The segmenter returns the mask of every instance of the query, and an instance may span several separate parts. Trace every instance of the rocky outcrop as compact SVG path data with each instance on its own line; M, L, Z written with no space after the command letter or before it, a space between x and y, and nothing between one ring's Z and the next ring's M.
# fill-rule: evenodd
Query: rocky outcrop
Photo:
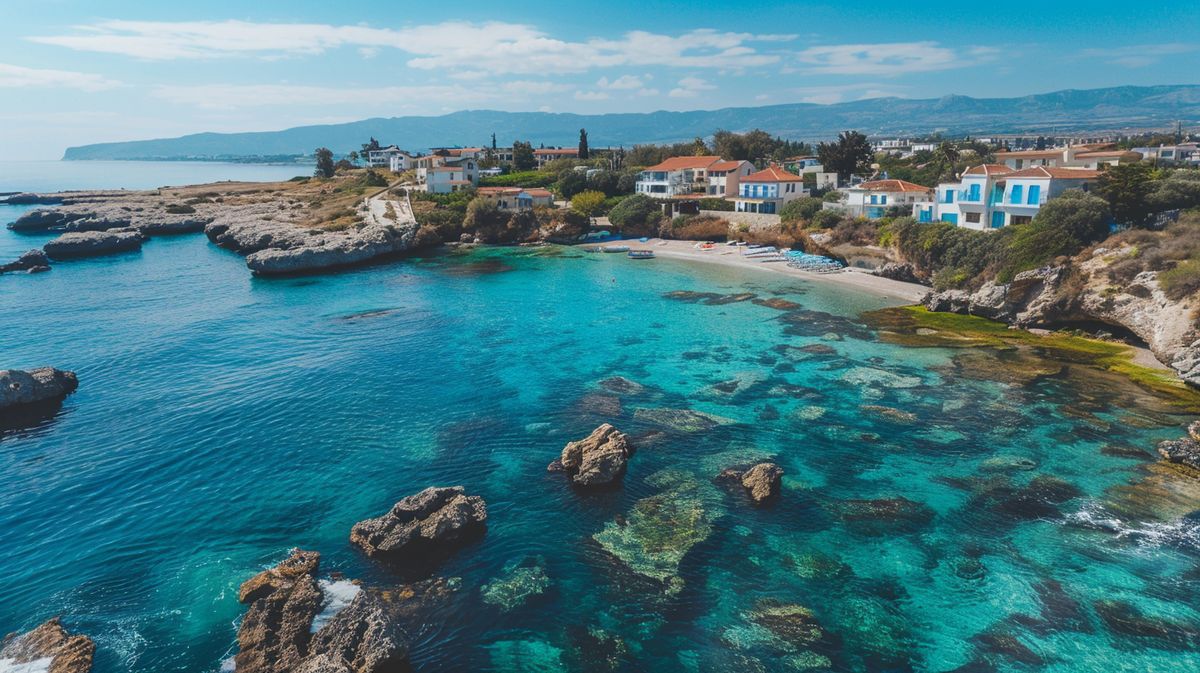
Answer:
M38 249L33 249L23 254L14 261L6 264L0 265L0 274L18 272L37 273L49 270L50 266L49 260L44 252Z
M0 204L13 205L45 205L58 204L62 202L62 197L55 195L46 195L26 192L22 193L11 194L0 199Z
M1186 437L1178 440L1168 440L1159 443L1157 447L1158 453L1169 462L1186 466L1200 471L1200 441L1193 437Z
M784 473L782 468L772 462L763 462L752 466L748 469L730 468L723 470L716 478L717 482L741 488L755 506L761 506L777 498L780 490L781 478Z
M25 634L8 634L0 644L0 670L41 671L48 673L88 673L92 667L95 645L89 637L82 635L70 635L61 624L59 618L55 617ZM41 666L34 668L34 662L41 662Z
M463 487L432 487L398 501L386 515L358 522L353 526L349 540L370 556L392 561L419 561L422 556L444 552L473 539L485 531L487 516L486 504L480 496L466 496Z
M320 610L323 598L315 577L321 556L316 552L297 550L276 567L264 571L243 583L239 591L238 601L249 606L238 632L239 651L235 658L236 670L242 673L262 673L293 670L307 656L312 623Z
M562 452L560 459L551 464L550 469L555 470L561 468L576 485L585 487L611 484L624 474L628 460L633 450L627 436L609 424L605 423L598 427L586 438L568 443Z
M919 276L917 268L913 264L907 263L888 262L875 269L872 273L877 276L893 280L910 283L928 284L928 281Z
M78 383L77 376L72 372L46 367L27 371L17 370L0 370L0 411L27 405L61 400L76 390Z
M1192 422L1189 426L1187 430L1190 437L1195 441L1200 442L1200 420Z
M91 231L87 232L68 232L45 244L43 248L47 256L55 260L78 258L93 257L140 250L143 239L142 235L134 231Z
M453 590L449 581L439 579L384 589L370 587L359 590L351 601L323 624L313 625L323 607L324 597L316 577L320 558L317 552L294 550L290 556L276 567L263 571L243 584L239 592L239 601L249 606L238 633L239 650L234 660L237 673L389 673L408 670L409 626L423 626L427 614Z
M1158 284L1156 272L1142 272L1122 287L1112 285L1104 272L1107 265L1100 253L1076 265L1052 266L1020 273L1008 284L986 283L973 293L957 290L930 293L923 302L929 310L975 315L1023 327L1055 327L1083 323L1103 323L1131 333L1147 344L1158 360L1174 369L1183 380L1194 386L1200 386L1200 332L1192 316L1198 305L1196 296L1177 301L1166 296Z
M405 251L412 245L416 232L416 225L410 226L369 225L351 234L311 235L301 246L286 249L268 248L247 256L247 265L255 275L286 275L355 265L380 257Z

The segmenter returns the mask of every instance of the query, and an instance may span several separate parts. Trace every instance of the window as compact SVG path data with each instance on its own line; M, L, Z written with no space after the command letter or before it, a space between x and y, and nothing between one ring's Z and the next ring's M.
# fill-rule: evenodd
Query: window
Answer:
M870 203L873 204L878 204L878 196L876 195L871 195L870 198Z
M969 223L980 223L981 219L981 214L976 212L965 213L965 221Z
M1028 199L1027 203L1030 205L1040 205L1040 185L1031 185L1028 194Z
M971 201L979 201L981 192L981 185L978 183L972 183L969 187L967 199Z
M882 195L880 198L880 204L885 205L886 205L888 199L887 195Z
M1023 185L1016 184L1011 187L1010 196L1010 204L1021 204L1023 197Z

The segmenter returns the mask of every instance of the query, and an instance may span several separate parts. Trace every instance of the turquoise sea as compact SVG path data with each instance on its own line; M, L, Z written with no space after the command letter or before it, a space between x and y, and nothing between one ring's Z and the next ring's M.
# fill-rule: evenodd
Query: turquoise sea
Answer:
M965 375L956 350L886 344L858 316L894 303L824 283L663 260L640 262L555 248L499 249L417 258L324 276L254 280L239 257L194 236L152 239L138 254L58 264L49 274L0 276L0 367L55 366L76 371L82 384L57 415L28 427L0 429L0 633L27 629L54 615L97 641L97 673L218 671L235 646L238 584L298 546L323 553L322 570L385 585L396 580L350 548L349 527L426 486L460 484L489 503L488 534L444 563L438 573L461 578L461 598L414 634L413 664L422 671L1200 671L1200 487L1154 468L1153 444L1179 435L1185 420L1133 384L1071 365L1058 375L1018 384ZM304 168L182 164L62 165L61 179L20 185L20 175L0 177L0 190L152 186L215 179L280 179ZM642 439L620 489L579 494L545 467L565 445L605 420ZM761 510L712 482L722 468L771 458L787 470L781 499ZM522 565L544 570L546 590L507 611L482 590ZM0 259L9 259L46 239L0 230ZM737 297L742 292L801 305L786 311ZM0 224L25 210L0 206ZM636 386L600 383L619 375Z

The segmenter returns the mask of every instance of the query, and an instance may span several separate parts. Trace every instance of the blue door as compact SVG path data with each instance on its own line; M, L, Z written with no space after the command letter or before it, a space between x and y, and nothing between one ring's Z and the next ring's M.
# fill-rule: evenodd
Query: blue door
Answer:
M996 228L1000 228L1004 226L1005 213L1001 211L993 211L991 218L991 227L995 229Z

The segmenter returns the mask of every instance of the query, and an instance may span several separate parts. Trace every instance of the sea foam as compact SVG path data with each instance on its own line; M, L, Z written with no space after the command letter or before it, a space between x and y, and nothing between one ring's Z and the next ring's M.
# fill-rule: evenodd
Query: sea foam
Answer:
M13 659L0 659L0 673L47 673L53 660L51 656L24 663L18 663Z
M349 605L361 590L359 586L347 580L330 580L320 579L318 584L324 596L321 610L314 619L310 630L315 633L326 624L339 612Z

